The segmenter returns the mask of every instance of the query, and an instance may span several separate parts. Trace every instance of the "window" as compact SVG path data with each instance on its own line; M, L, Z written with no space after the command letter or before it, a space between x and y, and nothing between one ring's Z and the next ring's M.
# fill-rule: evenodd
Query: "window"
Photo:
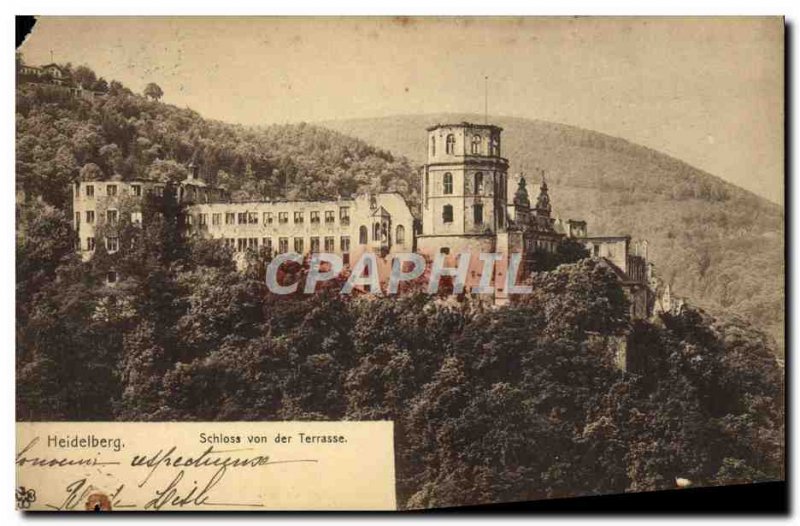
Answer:
M335 216L334 211L325 211L325 223L328 224L333 224L335 220Z
M499 227L503 228L504 226L504 218L505 214L501 208L499 211L498 209L498 216L497 218Z
M346 253L350 252L350 240L349 236L342 236L340 239L340 246L341 252Z
M436 154L436 141L435 136L431 136L431 156L435 156Z
M473 221L475 225L483 225L483 204L473 204Z
M116 271L109 271L107 272L106 281L108 284L112 284L116 283L117 279L117 275Z
M94 185L87 185L86 188L86 196L92 198L94 197Z
M304 242L303 238L296 237L295 239L294 237L294 251L300 254L304 253Z
M156 186L155 189L155 195L162 198L164 189L162 186Z
M329 253L334 252L335 248L335 242L334 237L325 237L324 242L324 250Z
M380 223L375 223L373 226L373 241L380 241L381 229Z
M440 249L440 253L445 255L449 255L450 254L450 250L449 247L441 247Z
M271 238L267 237L266 237L262 239L262 245L265 250L269 253L273 252L272 251L272 242Z
M288 252L288 238L284 237L280 237L282 238L279 238L279 251L280 253L284 253Z
M311 237L310 240L310 251L313 253L319 253L320 249L320 241L319 237Z
M117 195L117 186L114 184L110 184L108 185L107 186L107 196L112 197Z
M499 137L495 136L491 139L492 149L491 155L496 156L500 156L500 141Z
M116 237L106 237L106 248L109 253L118 251L118 238Z
M363 245L368 243L368 231L366 226L361 226L359 230L359 243Z
M225 215L225 223L226 225L235 224L235 213L231 212L226 212Z
M208 223L207 221L208 217L208 213L200 213L202 214L198 214L198 225L201 227L206 227Z
M90 210L86 211L86 223L89 224L93 224L95 221L95 213L93 210Z
M234 250L235 248L235 240L231 238L224 238L224 241L225 247L231 249L229 250Z
M76 229L79 228L80 224L80 212L76 212L75 215L75 227Z
M482 172L477 172L474 176L474 194L483 194L483 176Z
M350 222L349 207L340 207L339 210L340 224L344 226L346 226L350 224Z
M284 224L288 223L288 212L279 212L278 215L278 220L280 224Z
M131 220L132 224L137 225L137 226L142 224L142 212L132 212L131 215Z
M405 230L403 226L402 225L398 225L396 229L396 243L401 245L405 244Z
M319 211L314 211L310 212L310 223L313 224L319 224L320 222L320 216Z
M264 212L263 215L263 224L272 224L273 222L273 217L271 212Z
M187 226L191 226L193 223L193 216L190 214L186 214L185 217L185 225Z
M247 215L248 216L247 212L239 212L237 216L238 221L237 221L239 225L246 224L247 224L248 219Z
M455 136L452 134L448 134L446 138L446 153L449 154L454 154L455 146Z
M448 195L453 193L453 178L451 172L446 172L443 177L443 193Z
M255 212L248 212L247 216L248 222L248 224L258 224L258 214Z
M237 251L240 252L244 252L247 247L247 238L238 238L237 241Z
M482 137L481 136L476 134L477 135L473 135L471 142L471 154L478 154L480 153Z
M247 247L248 249L253 251L257 251L258 245L258 238L248 238Z
M94 237L87 237L87 251L94 251L96 246L95 239Z
M453 221L453 209L452 205L444 205L442 212L442 219L444 223L452 223Z
M302 224L304 221L304 217L303 212L294 212L293 219L295 224Z
M106 222L111 225L113 225L117 223L118 219L118 212L117 210L113 210L109 209L111 210L107 210L106 217Z
M141 185L135 184L131 186L133 193L133 195L137 197L141 197L142 193L142 190Z
M220 213L213 213L212 216L212 225L215 226L220 226L221 224L221 218L222 214Z

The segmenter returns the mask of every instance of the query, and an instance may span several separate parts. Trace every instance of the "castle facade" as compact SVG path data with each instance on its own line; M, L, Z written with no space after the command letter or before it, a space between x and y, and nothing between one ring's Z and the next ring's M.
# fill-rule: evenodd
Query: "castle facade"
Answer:
M631 317L650 317L655 304L652 266L647 260L647 243L632 243L630 236L589 236L585 220L561 220L552 216L552 205L544 176L536 199L531 201L524 176L510 181L508 160L502 156L501 127L463 122L456 124L440 124L427 129L428 158L420 173L421 200L419 219L415 217L405 199L398 193L363 194L332 200L308 201L274 200L233 202L225 189L209 186L197 176L197 166L190 166L191 175L176 186L176 197L184 206L183 226L187 235L220 239L237 254L260 249L273 254L295 252L304 255L321 252L338 253L346 263L363 252L373 252L383 258L394 253L418 252L431 258L443 253L451 261L457 254L470 253L472 272L482 269L479 253L522 254L523 262L533 260L538 252L554 253L566 238L584 245L594 257L600 258L618 277L631 302ZM88 260L101 242L110 254L120 249L116 229L123 219L141 225L143 197L165 192L166 183L146 180L123 181L119 177L103 181L80 181L73 184L73 209L78 251ZM497 266L497 283L506 283L502 274L508 267ZM501 284L497 289L497 303L506 301Z

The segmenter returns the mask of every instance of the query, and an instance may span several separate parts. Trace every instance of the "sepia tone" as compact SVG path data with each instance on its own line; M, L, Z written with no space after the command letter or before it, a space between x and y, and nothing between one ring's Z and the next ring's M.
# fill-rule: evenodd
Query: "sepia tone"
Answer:
M44 18L17 53L17 418L21 421L171 421L286 421L393 421L396 506L410 509L779 480L784 479L783 30L782 19L452 18L353 19L253 18ZM382 273L379 286L361 286L363 254L371 255L385 271L413 251L429 264L392 295ZM330 253L344 263L342 273L317 281L318 253ZM81 43L86 32L118 43L99 50ZM276 292L269 279L277 271L279 283L299 285L290 293ZM489 267L491 291L476 286ZM482 254L497 254L497 265L486 267Z

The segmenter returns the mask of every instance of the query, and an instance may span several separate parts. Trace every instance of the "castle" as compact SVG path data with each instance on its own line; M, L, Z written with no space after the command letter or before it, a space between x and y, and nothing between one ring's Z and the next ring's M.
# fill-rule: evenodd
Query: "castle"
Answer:
M209 186L197 176L199 167L190 165L191 175L177 185L177 200L186 206L182 223L187 235L221 239L237 254L259 249L274 253L296 252L302 254L329 252L341 255L345 264L362 252L373 252L382 257L414 251L427 255L470 253L521 253L524 261L533 259L536 252L555 252L562 241L568 238L582 244L616 274L631 303L631 318L647 318L658 308L652 266L647 260L647 242L632 243L630 236L588 236L586 221L576 220L561 221L552 216L552 205L544 177L535 201L530 200L524 176L513 182L508 175L509 161L502 156L500 126L465 123L435 125L428 128L427 161L421 170L421 217L416 218L402 195L389 192L318 201L265 200L234 203L225 189ZM110 254L120 249L116 229L123 218L141 225L143 196L164 193L167 183L149 180L126 180L116 177L101 181L80 181L73 183L73 210L80 254L87 260L101 241ZM497 303L505 302L502 287L497 289Z

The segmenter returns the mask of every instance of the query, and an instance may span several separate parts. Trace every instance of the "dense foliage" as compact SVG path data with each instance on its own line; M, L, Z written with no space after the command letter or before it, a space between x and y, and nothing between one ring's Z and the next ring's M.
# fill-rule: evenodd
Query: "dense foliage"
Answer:
M100 178L118 175L125 179L151 177L158 178L187 176L186 166L193 163L200 167L200 175L209 182L226 186L237 199L276 198L284 197L294 199L328 198L367 190L401 192L413 204L416 198L416 178L408 162L357 140L326 129L304 124L251 128L203 119L197 112L157 102L160 87L147 85L146 96L137 95L113 81L108 90L90 98L73 95L67 88L41 83L20 83L17 90L16 174L18 187L30 196L40 196L55 206L64 207L70 199L70 183L81 177Z
M228 252L214 241L183 241L177 226L178 206L165 196L151 199L144 229L126 225L119 253L98 252L90 262L78 262L67 243L48 242L51 232L69 229L65 216L42 202L21 216L18 242L17 411L21 420L394 420L398 501L405 509L674 487L676 476L704 485L783 478L783 374L764 336L742 324L715 320L695 309L630 326L627 301L614 276L598 260L586 259L533 275L534 293L500 309L411 291L398 297L342 296L336 283L314 295L274 296L267 291L257 255L246 272L235 272ZM623 373L614 363L621 336L630 333L628 349L632 371ZM109 286L103 279L111 268L124 278ZM299 266L291 272L302 281L305 270Z

